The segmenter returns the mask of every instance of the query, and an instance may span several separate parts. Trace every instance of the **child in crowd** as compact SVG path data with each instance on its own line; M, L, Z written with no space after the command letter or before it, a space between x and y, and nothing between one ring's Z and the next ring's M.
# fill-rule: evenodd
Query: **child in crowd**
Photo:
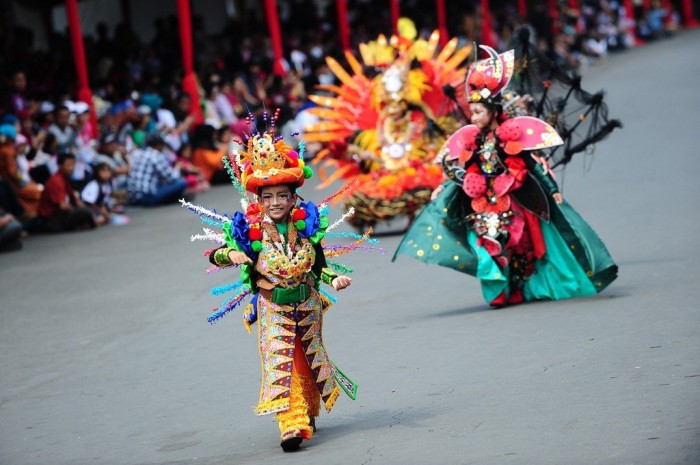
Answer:
M192 146L189 144L183 144L178 151L175 168L180 170L180 176L187 181L187 193L197 193L209 190L210 185L206 178L200 169L191 162L192 156Z
M113 174L110 165L104 161L94 167L94 178L88 182L81 192L81 199L92 212L96 225L102 225L106 224L110 221L112 214Z

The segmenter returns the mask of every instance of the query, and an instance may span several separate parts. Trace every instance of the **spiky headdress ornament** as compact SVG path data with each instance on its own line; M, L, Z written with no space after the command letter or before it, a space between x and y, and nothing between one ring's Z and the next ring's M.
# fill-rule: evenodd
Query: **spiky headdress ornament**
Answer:
M236 161L239 168L240 184L249 192L258 194L261 187L284 184L290 184L300 188L305 180L313 177L313 172L310 167L306 166L303 159L303 143L298 152L283 141L281 136L275 136L275 126L279 116L279 108L269 120L266 111L263 117L264 121L270 124L270 128L262 133L256 131L249 136L246 142L241 144L245 146L247 150L238 152ZM249 124L253 120L250 114L246 119Z

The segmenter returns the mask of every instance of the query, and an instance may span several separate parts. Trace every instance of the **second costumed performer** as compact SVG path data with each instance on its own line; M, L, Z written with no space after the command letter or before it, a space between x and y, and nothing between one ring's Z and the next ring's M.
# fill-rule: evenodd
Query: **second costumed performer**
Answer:
M257 320L259 348L262 368L262 382L256 415L276 414L281 434L281 445L284 451L298 450L303 440L311 440L315 427L315 417L319 415L321 406L330 412L341 390L354 399L358 387L332 363L322 340L323 316L334 300L319 287L323 282L338 291L351 285L351 278L336 273L335 269L345 273L353 271L345 266L327 259L358 248L371 249L375 239L350 233L325 233L339 224L344 218L329 226L325 201L318 207L311 202L298 202L297 190L312 173L309 167L304 166L303 157L272 132L252 135L247 142L247 151L239 153L234 161L224 156L224 161L243 197L246 213L238 212L231 218L182 201L183 205L198 214L206 225L222 228L223 233L217 234L207 227L204 234L191 239L210 239L223 245L210 251L209 258L215 269L240 266L241 281L212 289L214 295L227 293L231 295L208 319L213 322L238 305L249 295L253 296L244 313L244 322L248 331ZM347 245L322 243L323 238L328 237L353 237L355 241Z
M434 192L435 198L415 221L399 246L395 255L408 255L426 263L433 263L475 276L480 280L485 301L495 307L537 300L553 300L594 295L607 287L617 277L617 268L605 246L592 229L562 197L541 151L563 144L563 140L548 123L530 116L509 117L503 110L502 94L514 73L514 55L512 50L499 55L494 49L481 46L491 57L471 64L465 85L472 123L454 132L439 153L448 180Z

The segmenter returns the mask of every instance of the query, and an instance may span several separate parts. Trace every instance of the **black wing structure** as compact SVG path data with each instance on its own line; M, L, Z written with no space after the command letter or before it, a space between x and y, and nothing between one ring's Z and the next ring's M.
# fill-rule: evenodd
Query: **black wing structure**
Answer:
M552 168L562 167L570 161L575 154L582 152L590 153L594 151L597 143L605 139L614 129L623 127L619 120L609 118L607 105L604 101L604 91L599 91L593 94L581 88L581 77L577 72L555 62L538 49L530 39L530 30L523 26L514 33L508 49L514 49L516 58L515 73L509 87L520 95L530 95L533 99L529 113L551 124L564 140L564 145L553 148L546 156Z

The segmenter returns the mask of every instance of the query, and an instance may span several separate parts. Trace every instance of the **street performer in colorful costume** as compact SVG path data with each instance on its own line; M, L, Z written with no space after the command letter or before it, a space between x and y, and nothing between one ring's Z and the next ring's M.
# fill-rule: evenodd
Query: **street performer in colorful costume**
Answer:
M355 209L350 223L359 226L406 216L410 219L429 201L431 192L443 179L440 167L434 164L435 155L448 136L461 125L455 115L456 105L444 95L443 85L456 85L464 80L466 67L462 65L471 52L471 46L457 49L457 39L452 39L439 51L439 34L436 30L428 40L417 38L416 28L410 20L403 18L398 23L399 36L391 36L389 41L382 35L375 41L360 45L361 63L348 50L344 54L353 74L348 73L337 61L329 57L325 61L341 84L317 86L327 94L308 97L319 106L307 111L321 120L304 128L304 140L323 144L315 159L321 166L322 188L339 178L347 181L344 193L345 210ZM326 177L326 169L332 173Z
M286 451L297 450L303 440L311 440L321 405L330 412L341 390L354 399L358 387L332 363L324 345L322 334L324 313L335 299L320 288L322 282L339 291L351 284L351 279L341 273L353 272L348 266L326 260L359 248L372 249L376 241L368 238L370 231L362 236L350 233L330 233L344 218L329 226L327 199L318 207L311 202L298 202L297 190L313 173L303 162L303 143L298 152L274 134L276 116L270 120L274 130L251 136L245 145L246 151L223 160L241 194L246 213L237 212L231 218L181 200L183 205L198 214L206 225L220 228L223 232L217 233L205 226L204 233L191 238L212 240L220 246L208 252L213 271L238 266L242 277L237 282L212 289L212 295L229 295L208 319L212 323L240 304L249 295L253 296L244 313L244 323L249 332L252 324L258 321L258 337L262 368L262 383L259 401L254 413L261 415L276 413L280 428L282 448ZM324 237L351 237L356 240L349 244L325 245Z
M541 151L564 143L554 128L542 120L529 116L508 116L519 112L505 111L502 95L514 72L514 54L512 50L500 55L490 47L480 46L491 56L471 64L465 84L471 123L455 132L448 140L438 156L449 180L434 191L434 199L415 221L395 253L408 255L426 263L435 263L472 275L481 280L483 294L487 302L496 307L547 298L552 300L591 295L601 291L616 278L617 268L600 239L578 214L564 201Z

